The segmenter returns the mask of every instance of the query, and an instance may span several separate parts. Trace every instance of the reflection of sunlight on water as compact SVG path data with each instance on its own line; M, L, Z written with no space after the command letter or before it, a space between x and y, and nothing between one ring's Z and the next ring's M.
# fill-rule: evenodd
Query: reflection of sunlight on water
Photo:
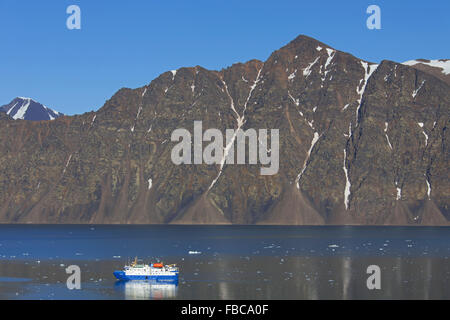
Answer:
M351 293L349 292L351 281L352 274L351 261L351 257L343 257L342 260L342 277L343 287L342 298L346 300L347 299L351 298Z
M171 299L176 298L178 288L177 283L173 282L169 283L165 283L149 281L128 281L124 282L118 281L115 286L123 290L125 294L125 299L130 300L137 300L160 299Z

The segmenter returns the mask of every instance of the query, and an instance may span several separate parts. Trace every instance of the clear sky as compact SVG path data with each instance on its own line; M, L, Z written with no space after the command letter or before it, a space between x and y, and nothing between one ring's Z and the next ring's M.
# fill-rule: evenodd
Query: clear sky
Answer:
M378 62L385 59L401 62L418 58L437 59L450 57L450 0L444 0L340 0L272 0L178 0L69 0L0 0L0 105L8 103L16 96L30 97L65 114L77 114L98 109L121 87L137 88L149 83L160 74L171 69L199 65L209 69L219 69L255 58L262 60L300 34L311 36L333 47L369 61ZM366 27L367 7L373 3L381 8L381 30L370 30ZM66 27L67 7L74 4L81 8L81 30L70 30Z

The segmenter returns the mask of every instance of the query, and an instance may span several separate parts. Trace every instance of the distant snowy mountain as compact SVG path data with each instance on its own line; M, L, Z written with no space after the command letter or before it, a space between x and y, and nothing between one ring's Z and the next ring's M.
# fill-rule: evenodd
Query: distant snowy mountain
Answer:
M4 112L12 118L16 120L19 119L35 121L49 120L53 120L59 117L63 116L63 114L54 110L53 110L30 98L21 97L17 97L8 104L0 107L0 111Z

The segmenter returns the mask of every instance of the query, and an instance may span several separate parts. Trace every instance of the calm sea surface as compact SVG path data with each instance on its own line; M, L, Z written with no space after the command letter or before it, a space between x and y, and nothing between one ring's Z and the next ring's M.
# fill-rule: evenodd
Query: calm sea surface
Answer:
M147 226L51 225L0 225L0 299L450 299L450 227L304 227L274 226ZM147 263L161 261L168 264L177 263L180 268L179 284L171 284L144 282L116 282L112 271L120 269L136 255ZM81 290L69 290L65 283L69 276L65 269L70 265L78 265L81 270ZM381 290L369 290L366 283L369 276L366 268L371 265L378 265L381 270Z

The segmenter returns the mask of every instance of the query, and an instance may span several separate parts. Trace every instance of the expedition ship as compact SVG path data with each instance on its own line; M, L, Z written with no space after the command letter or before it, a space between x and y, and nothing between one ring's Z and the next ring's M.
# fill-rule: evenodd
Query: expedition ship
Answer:
M165 265L162 263L155 263L147 265L142 262L142 260L135 258L134 262L129 265L126 265L122 271L114 271L114 275L117 279L125 281L132 280L145 280L168 281L178 281L179 270L175 264L169 265Z

